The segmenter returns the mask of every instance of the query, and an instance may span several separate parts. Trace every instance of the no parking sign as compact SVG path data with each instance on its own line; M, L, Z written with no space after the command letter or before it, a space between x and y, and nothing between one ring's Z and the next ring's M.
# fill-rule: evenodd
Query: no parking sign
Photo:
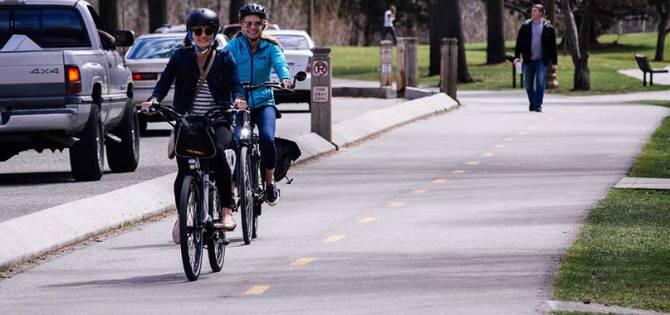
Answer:
M326 61L315 61L312 66L312 75L319 77L321 77L328 76L330 71L329 63Z

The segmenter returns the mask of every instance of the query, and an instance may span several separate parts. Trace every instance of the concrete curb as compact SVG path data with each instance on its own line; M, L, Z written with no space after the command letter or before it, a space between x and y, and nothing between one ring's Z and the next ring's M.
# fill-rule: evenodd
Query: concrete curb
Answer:
M0 223L0 240L4 241L0 249L0 268L5 268L83 240L91 236L156 215L174 208L174 201L172 183L177 173L172 173L164 176L96 196L67 203L24 216ZM297 143L303 153L297 163L337 150L337 146L346 146L397 126L441 112L456 108L459 104L445 94L439 94L406 102L387 108L364 114L354 119L333 125L333 143L327 141L316 134L312 133L290 138Z

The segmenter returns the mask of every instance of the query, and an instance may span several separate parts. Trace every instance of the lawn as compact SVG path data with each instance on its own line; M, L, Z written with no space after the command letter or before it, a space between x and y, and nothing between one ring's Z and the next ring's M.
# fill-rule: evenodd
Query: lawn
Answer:
M667 89L670 88L658 85L651 87L643 87L641 81L618 74L616 70L637 68L633 55L637 53L645 54L651 59L655 52L656 33L640 33L619 36L613 35L604 35L599 38L600 48L590 50L589 62L592 90L585 94L618 93ZM337 46L332 48L333 77L379 81L379 47L361 47ZM469 71L475 81L475 83L461 84L457 87L461 90L504 89L511 89L511 63L506 63L495 65L486 65L486 47L484 43L465 44ZM559 64L558 75L560 87L556 92L561 93L571 93L574 68L570 55L559 51ZM437 85L438 76L427 76L429 59L429 46L421 45L418 52L420 80L421 85ZM507 42L508 54L513 54L514 42ZM652 62L652 67L663 68L666 64ZM666 62L670 62L670 52L666 52Z
M670 117L666 117L659 128L658 127L642 151L639 158L636 161L630 175L636 177L645 177L670 178ZM670 101L649 101L645 103L663 106L670 107Z

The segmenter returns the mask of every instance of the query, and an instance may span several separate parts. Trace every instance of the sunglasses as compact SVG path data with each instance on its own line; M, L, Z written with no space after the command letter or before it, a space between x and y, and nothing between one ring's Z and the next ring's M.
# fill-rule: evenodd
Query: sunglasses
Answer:
M249 21L245 22L243 24L246 28L250 28L252 25L258 27L259 27L265 24L264 23L259 21L254 22Z
M190 30L197 36L201 36L203 33L203 31L206 36L212 36L214 32L211 28L194 28Z

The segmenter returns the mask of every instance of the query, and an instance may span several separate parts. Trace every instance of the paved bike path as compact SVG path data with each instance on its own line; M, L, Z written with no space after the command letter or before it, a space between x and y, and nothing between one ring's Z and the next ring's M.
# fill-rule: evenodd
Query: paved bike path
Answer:
M297 181L283 187L284 197L277 208L266 208L261 223L260 238L250 246L240 246L239 235L229 247L223 273L205 273L197 283L188 283L182 273L178 248L168 241L173 217L87 247L0 282L0 313L80 312L93 309L101 313L196 312L216 310L231 313L366 314L370 313L413 314L533 314L551 295L550 284L559 259L572 242L586 213L624 176L652 131L669 112L666 108L639 105L554 103L542 113L528 113L524 105L501 102L465 103L460 110L408 125L323 159L301 165L292 172Z

